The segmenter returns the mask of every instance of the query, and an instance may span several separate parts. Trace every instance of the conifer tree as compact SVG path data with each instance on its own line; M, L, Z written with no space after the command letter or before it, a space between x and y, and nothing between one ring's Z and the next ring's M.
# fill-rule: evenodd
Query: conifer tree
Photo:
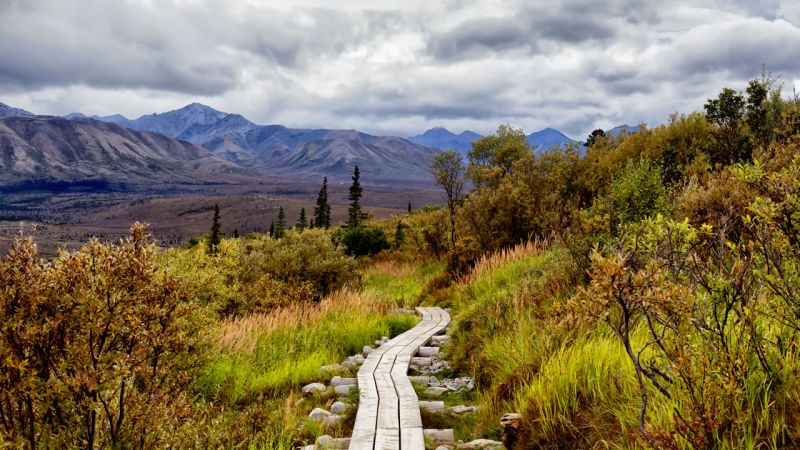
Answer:
M361 208L360 202L363 192L359 179L360 177L360 172L358 166L355 166L352 178L353 183L350 185L348 198L351 203L348 212L347 228L353 229L358 228L364 218L364 215Z
M408 203L407 212L410 214L412 211L412 206L410 200Z
M330 207L328 200L327 177L324 177L323 184L318 196L314 210L312 222L316 227L328 229L331 226Z
M301 208L300 214L297 222L296 227L299 231L301 231L305 230L308 226L306 215L305 208Z
M233 238L239 238L240 236L238 230L239 229L234 229L231 236Z
M284 236L286 227L286 220L284 208L280 206L277 221L275 225L273 236L278 239L282 238Z
M221 240L220 233L220 212L218 204L214 204L214 213L212 221L211 231L208 243L208 253L214 255L212 254L216 254Z
M269 228L268 233L270 237L274 237L275 231L274 221L271 221L270 227Z
M402 221L398 221L396 227L394 238L394 244L395 248L399 248L404 243L405 239L404 225L403 225Z

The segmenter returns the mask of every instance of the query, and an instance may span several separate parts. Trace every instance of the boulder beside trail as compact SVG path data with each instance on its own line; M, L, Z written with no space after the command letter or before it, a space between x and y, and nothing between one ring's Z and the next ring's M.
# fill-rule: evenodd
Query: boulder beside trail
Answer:
M326 391L326 386L321 383L311 383L303 386L302 391L303 396L308 397L312 396L315 394L320 394Z
M309 417L312 421L320 423L324 421L328 417L332 414L328 411L321 408L315 408L309 413Z

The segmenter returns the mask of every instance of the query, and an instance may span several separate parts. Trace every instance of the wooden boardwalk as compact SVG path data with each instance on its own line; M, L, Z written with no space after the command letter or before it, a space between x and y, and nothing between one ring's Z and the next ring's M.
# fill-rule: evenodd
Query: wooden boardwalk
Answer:
M358 373L358 385L360 389L360 402L350 446L350 450L407 450L424 450L423 431L418 398L407 375L410 358L415 355L420 347L426 345L434 335L442 333L450 321L450 315L439 307L416 309L423 319L419 324L410 330L392 339L369 354Z

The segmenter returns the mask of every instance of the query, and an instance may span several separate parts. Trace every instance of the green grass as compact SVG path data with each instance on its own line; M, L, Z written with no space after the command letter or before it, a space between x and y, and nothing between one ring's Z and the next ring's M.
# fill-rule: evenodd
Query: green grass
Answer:
M416 305L423 294L428 283L444 271L445 266L444 262L433 262L417 266L412 266L388 263L380 263L366 270L363 283L362 291L390 304L403 306Z
M275 393L321 379L321 366L340 363L349 355L360 353L363 346L371 344L382 336L394 336L414 326L417 319L409 315L383 315L363 309L348 310L336 307L305 323L296 324L290 323L259 335L253 348L229 349L221 351L203 371L196 382L199 392L208 399L220 399L230 404L234 404L255 394L270 392Z

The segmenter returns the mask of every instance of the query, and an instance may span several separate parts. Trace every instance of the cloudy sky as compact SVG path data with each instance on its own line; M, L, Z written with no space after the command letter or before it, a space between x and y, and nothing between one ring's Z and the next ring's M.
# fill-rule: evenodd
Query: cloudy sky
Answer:
M295 127L353 128L374 133L412 135L434 126L488 133L504 122L531 132L552 125L579 139L592 129L626 123L662 123L672 111L688 112L702 108L703 101L726 85L742 90L747 80L759 74L762 64L781 77L786 91L800 85L800 0L562 0L345 0L0 0L0 101L41 114L64 114L75 111L102 115L121 113L129 117L175 109L196 100L224 111L241 113L257 123L279 123Z

